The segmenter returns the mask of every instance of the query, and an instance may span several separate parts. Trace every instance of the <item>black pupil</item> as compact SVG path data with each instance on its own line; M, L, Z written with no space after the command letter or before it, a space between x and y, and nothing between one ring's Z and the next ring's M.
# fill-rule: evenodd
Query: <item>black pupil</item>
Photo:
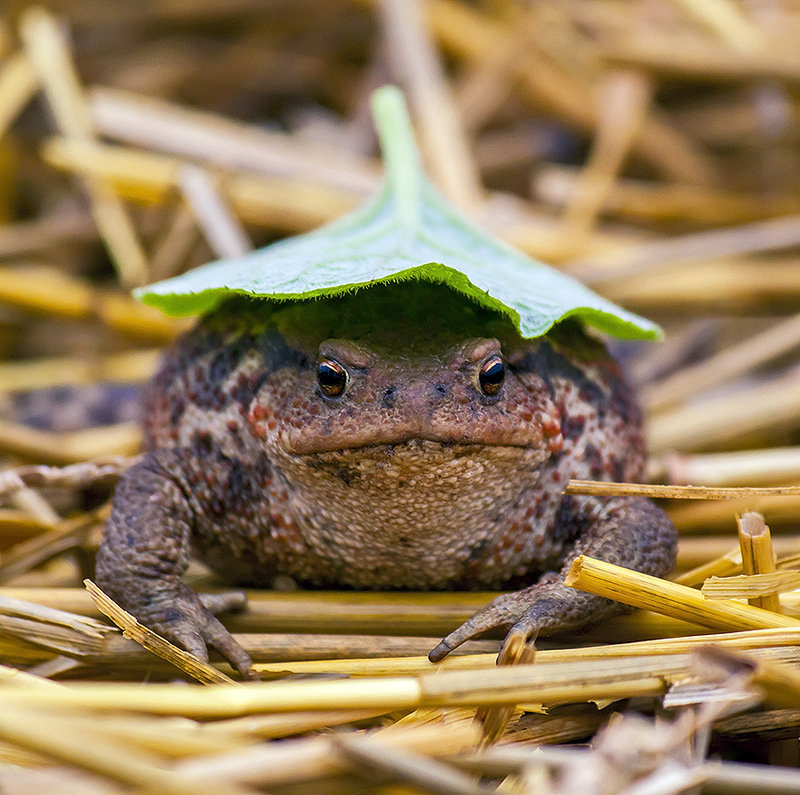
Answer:
M346 374L343 367L336 362L331 360L323 360L318 364L317 375L318 382L323 392L329 396L337 396L343 393L346 383Z
M505 369L502 359L498 356L493 356L482 365L479 376L480 385L483 391L489 395L494 395L498 393L503 382L505 373Z

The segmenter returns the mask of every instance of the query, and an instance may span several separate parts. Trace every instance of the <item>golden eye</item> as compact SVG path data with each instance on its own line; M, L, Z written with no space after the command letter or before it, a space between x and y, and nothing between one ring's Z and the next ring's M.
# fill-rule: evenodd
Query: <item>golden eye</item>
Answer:
M346 370L337 362L332 359L323 359L318 363L317 370L317 379L320 389L325 396L333 398L341 396L344 392L347 384L348 378Z
M498 394L502 386L505 375L505 367L502 358L498 355L492 355L481 366L478 377L480 388L487 396L494 396Z

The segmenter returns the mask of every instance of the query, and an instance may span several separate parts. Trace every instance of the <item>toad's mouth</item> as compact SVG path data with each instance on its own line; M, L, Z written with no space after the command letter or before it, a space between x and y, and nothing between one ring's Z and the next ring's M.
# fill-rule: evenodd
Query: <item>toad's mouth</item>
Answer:
M474 451L480 448L504 448L522 450L534 447L530 440L502 440L481 438L441 436L433 434L404 436L375 439L366 439L360 443L345 445L333 443L327 444L322 440L309 440L305 443L295 443L287 448L290 453L300 456L367 456L400 454L407 451L416 453L423 452L434 454L440 451L459 451L463 450Z
M277 434L276 443L284 452L295 456L329 454L333 453L355 455L390 449L403 449L418 452L422 449L433 455L437 451L467 446L473 449L477 447L491 448L538 449L547 443L541 423L510 422L506 416L499 416L480 422L431 421L427 419L405 418L398 422L373 423L373 427L365 427L354 421L345 420L335 424L320 424L315 428L283 427Z
M344 460L384 460L427 459L432 461L460 457L467 455L479 455L481 450L488 455L492 450L494 454L509 455L517 455L533 448L530 443L516 442L499 442L495 440L442 438L421 436L388 440L372 441L346 446L307 445L290 451L293 455L306 459L314 459L320 462L336 462Z

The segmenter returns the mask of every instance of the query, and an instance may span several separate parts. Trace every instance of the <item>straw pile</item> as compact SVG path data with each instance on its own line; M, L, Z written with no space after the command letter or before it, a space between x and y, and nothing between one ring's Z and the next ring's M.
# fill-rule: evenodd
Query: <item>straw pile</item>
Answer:
M18 0L4 4L0 25L0 579L0 786L3 792L427 792L446 793L677 792L696 785L709 792L800 792L800 618L800 317L800 149L798 145L800 5L794 2L567 0L563 2L423 0L138 0L55 0L39 7ZM667 343L623 351L648 411L652 480L682 535L677 577L670 583L583 558L574 565L570 583L644 609L562 643L508 653L514 665L495 666L496 641L479 641L435 668L422 655L489 598L487 594L251 593L248 611L228 622L266 680L242 686L225 666L205 666L141 627L89 584L111 484L140 443L137 423L34 429L15 418L15 397L31 391L101 382L142 383L154 369L158 349L185 327L128 299L129 288L317 225L363 202L380 180L366 97L384 81L404 86L431 175L452 200L510 243L583 279L605 295L664 324ZM574 482L577 493L613 487Z

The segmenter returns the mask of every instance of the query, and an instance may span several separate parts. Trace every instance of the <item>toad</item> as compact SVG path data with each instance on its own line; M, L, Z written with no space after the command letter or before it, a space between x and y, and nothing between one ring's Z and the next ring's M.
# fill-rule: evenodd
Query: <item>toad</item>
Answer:
M250 659L213 614L226 600L195 595L181 579L193 554L230 582L268 588L277 575L288 575L302 586L369 589L509 589L442 640L429 656L436 662L466 640L493 628L530 638L582 627L621 610L620 604L566 587L562 577L576 555L586 554L655 575L665 575L674 564L676 529L660 509L644 498L563 496L569 478L636 480L642 476L645 458L641 413L630 386L602 343L575 321L565 320L540 339L523 339L510 321L442 286L413 282L369 288L343 297L282 304L244 297L228 298L169 351L147 394L145 418L146 455L120 479L97 561L98 584L146 625L205 660L213 646L245 675Z

